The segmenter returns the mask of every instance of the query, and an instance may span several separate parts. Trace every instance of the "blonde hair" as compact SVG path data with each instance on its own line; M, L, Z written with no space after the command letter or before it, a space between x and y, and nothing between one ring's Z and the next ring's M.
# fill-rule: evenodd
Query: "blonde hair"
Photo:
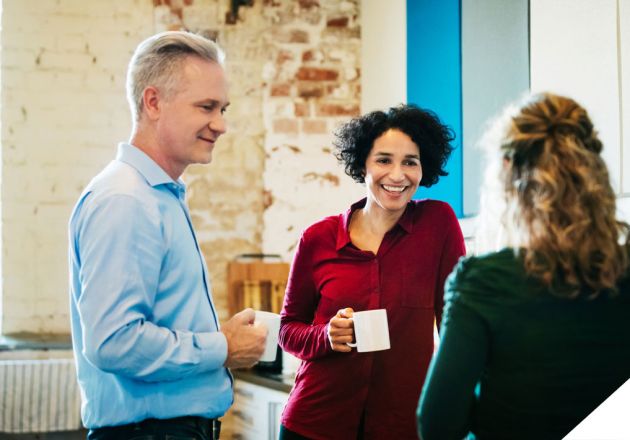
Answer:
M616 199L610 183L607 168L601 156L602 144L585 109L572 99L547 93L530 96L520 107L509 107L486 139L486 143L493 138L494 160L488 169L482 200L480 219L498 218L501 225L503 245L515 247L522 256L527 273L543 282L555 295L573 298L585 294L594 298L605 290L615 290L618 279L628 270L628 223L616 220ZM501 194L499 209L492 210L488 194Z

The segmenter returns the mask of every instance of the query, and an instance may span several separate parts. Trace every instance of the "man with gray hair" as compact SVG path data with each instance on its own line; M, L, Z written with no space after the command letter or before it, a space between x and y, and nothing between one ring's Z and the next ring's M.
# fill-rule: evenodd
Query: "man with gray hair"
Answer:
M212 41L187 32L165 32L149 38L138 46L129 64L127 82L127 94L133 117L133 128L129 142L119 144L117 157L91 181L78 200L69 222L70 293L73 345L82 397L82 421L89 430L88 439L145 439L182 438L208 440L218 438L219 419L233 402L232 377L227 369L252 366L263 353L267 329L253 324L254 311L247 309L235 315L220 328L213 302L207 269L198 244L185 200L185 186L180 177L189 164L209 163L217 140L226 130L224 113L229 103L221 49Z

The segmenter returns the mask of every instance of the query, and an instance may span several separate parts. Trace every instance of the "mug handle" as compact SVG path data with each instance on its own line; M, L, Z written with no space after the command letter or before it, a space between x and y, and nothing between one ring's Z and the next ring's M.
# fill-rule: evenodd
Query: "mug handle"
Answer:
M352 343L351 341L350 343L346 343L349 347L356 348L357 346L357 342ZM353 321L353 325L354 323L354 319L352 318L348 318ZM356 334L355 337L356 339Z

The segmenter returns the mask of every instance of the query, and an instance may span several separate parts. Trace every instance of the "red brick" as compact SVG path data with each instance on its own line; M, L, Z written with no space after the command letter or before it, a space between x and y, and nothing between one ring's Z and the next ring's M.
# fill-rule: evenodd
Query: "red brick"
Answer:
M265 210L269 208L274 202L274 198L273 194L270 190L266 189L263 192L263 209Z
M321 98L324 94L323 86L319 84L307 83L298 83L298 96L304 98Z
M289 83L279 83L271 85L271 89L270 94L272 96L290 96L291 86Z
M184 0L184 5L189 6L193 4L193 0Z
M287 134L298 134L298 121L295 119L291 119L283 118L281 119L277 119L273 121L273 129L274 133Z
M307 134L327 134L327 125L325 120L318 119L312 120L314 119L304 119L302 127L303 132Z
M307 9L313 7L319 7L319 1L317 0L299 0L299 4L301 8L303 8Z
M277 55L276 60L276 64L281 64L287 61L291 61L294 59L294 55L292 52L284 50L280 50Z
M289 42L292 43L308 43L309 41L309 36L307 32L302 30L295 29L290 31Z
M306 117L310 116L310 111L309 104L307 103L297 102L295 103L294 104L294 113L296 117Z
M335 175L329 172L323 173L308 172L302 176L305 181L318 181L321 183L328 183L334 186L339 186L339 178Z
M339 72L335 70L318 68L306 67L301 67L298 71L296 77L301 80L314 81L336 80L339 76Z
M342 104L324 103L320 103L317 108L317 116L357 116L360 112L359 105L354 103L350 104Z
M342 16L344 17L336 17L328 20L327 23L327 27L346 27L348 26L349 20L347 16Z
M311 61L314 60L314 54L312 50L307 50L309 51L305 51L302 55L302 61L305 62Z

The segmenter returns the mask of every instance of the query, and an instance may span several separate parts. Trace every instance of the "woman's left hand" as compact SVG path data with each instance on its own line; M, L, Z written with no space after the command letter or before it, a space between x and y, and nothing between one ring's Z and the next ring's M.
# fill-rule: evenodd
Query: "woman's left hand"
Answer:
M346 344L352 342L354 337L354 330L352 318L353 314L353 308L346 308L338 311L336 315L329 321L328 330L328 336L332 349L339 352L349 352L353 349Z

